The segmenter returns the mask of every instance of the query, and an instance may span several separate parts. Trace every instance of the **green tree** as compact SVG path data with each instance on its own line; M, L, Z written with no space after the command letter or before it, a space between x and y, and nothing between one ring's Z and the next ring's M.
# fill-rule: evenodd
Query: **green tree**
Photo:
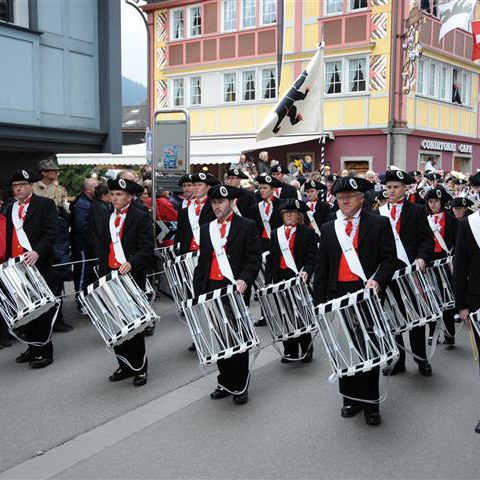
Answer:
M92 166L86 165L78 165L74 166L61 166L59 176L59 184L65 187L67 191L69 196L76 196L82 189L83 184L84 180L91 176Z

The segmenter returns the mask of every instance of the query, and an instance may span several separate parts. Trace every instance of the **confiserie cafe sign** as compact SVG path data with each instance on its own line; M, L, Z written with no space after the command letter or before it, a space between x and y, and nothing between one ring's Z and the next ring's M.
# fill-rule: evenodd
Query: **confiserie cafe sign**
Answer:
M457 152L468 154L473 154L473 146L470 144L459 144L452 142L424 139L421 143L422 149L427 150L444 151L453 152Z

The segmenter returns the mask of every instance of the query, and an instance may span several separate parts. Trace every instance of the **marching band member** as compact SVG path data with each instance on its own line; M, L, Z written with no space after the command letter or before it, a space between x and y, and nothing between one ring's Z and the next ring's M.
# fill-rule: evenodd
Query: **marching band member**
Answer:
M281 212L283 220L282 226L272 231L270 246L270 252L267 258L265 272L265 284L276 283L293 278L298 274L306 283L310 278L315 270L316 244L316 236L313 230L305 225L305 216L309 209L303 201L288 199L281 204ZM313 357L313 349L311 333L307 333L295 338L284 341L284 355L281 362L288 363L299 359L299 347L301 347L302 356L301 363L310 363Z
M326 185L326 201L330 206L332 208L335 202L335 198L333 194L332 193L332 187L338 177L336 174L331 174L327 176Z
M56 237L58 225L57 209L53 200L33 194L33 183L41 179L36 174L22 170L18 170L13 173L10 183L15 201L6 208L6 259L24 255L25 264L29 266L35 266L48 284L53 260L53 247ZM27 324L19 328L17 334L28 342L41 343L45 342L45 345L29 345L26 351L19 355L16 359L16 363L28 363L31 368L37 369L46 367L53 362L53 346L52 341L48 340L52 329L53 310L50 310Z
M414 170L407 173L414 178L415 182L410 187L410 192L408 197L408 201L412 203L419 203L424 204L424 198L420 194L422 188L422 184L423 176L421 171L417 170Z
M191 251L197 251L199 247L200 226L214 219L214 215L212 209L211 204L207 196L209 188L220 183L212 174L200 172L191 176L195 193L188 208L183 208L179 215L178 219L177 230L175 236L175 245L180 244L179 249L181 255Z
M339 210L336 220L325 223L321 228L320 245L317 255L313 289L315 305L366 288L373 288L378 292L386 288L398 266L398 262L395 255L395 246L393 236L387 219L363 210L364 192L371 188L371 183L361 178L339 177L331 190L338 203ZM353 417L363 408L367 425L377 425L381 423L378 400L379 396L379 366L368 372L357 373L352 377L340 378L339 383L340 392L344 397L344 405L341 411L342 418ZM342 246L348 242L354 247L344 251Z
M456 197L450 202L450 206L454 215L457 220L461 220L463 218L467 216L471 213L469 210L473 205L473 202L469 199L465 197Z
M376 197L375 198L375 202L372 206L372 211L378 211L380 207L381 207L386 204L387 204L389 199L388 192L384 189L377 193Z
M414 179L405 172L398 170L386 171L385 182L390 202L379 209L380 214L389 218L391 227L395 240L397 258L407 265L415 263L423 272L432 257L434 244L433 235L430 229L422 206L405 201L405 195L410 184L414 183ZM428 376L432 375L432 368L426 358L425 326L413 328L409 331L410 345L421 375ZM400 348L400 357L396 364L383 369L383 375L394 375L406 371L405 362L405 356L403 336L398 334L395 339ZM404 304L399 301L400 307Z
M275 197L282 199L291 198L298 199L297 191L294 187L288 184L283 181L284 175L289 175L290 171L286 168L279 164L277 164L271 168L271 176L277 179L282 184L275 188Z
M245 190L243 195L233 201L232 207L236 214L248 218L252 219L253 211L257 204L255 196L253 192ZM225 184L239 188L241 188L241 180L247 180L250 178L241 169L234 168L227 171L227 175L225 180Z
M309 180L302 185L308 201L306 203L308 207L307 215L310 221L310 224L314 229L317 235L319 235L321 225L327 221L330 214L330 206L328 202L320 200L318 192L326 190L326 186L319 181Z
M458 220L450 213L445 208L446 203L453 198L442 188L437 187L428 191L425 198L429 225L434 235L434 251L432 259L435 260L446 257L452 254L455 245L458 226ZM455 324L454 320L455 314L455 309L453 308L443 312L443 321L446 329L444 343L448 349L452 349L455 343ZM429 344L433 342L433 335L435 328L435 323L430 323L429 327L430 331Z
M195 194L194 187L191 174L185 174L180 177L178 184L178 186L182 188L182 202L179 210L186 208L188 208Z
M254 222L235 214L232 207L234 199L244 194L243 190L227 185L219 185L212 188L208 193L216 219L201 226L199 262L194 274L193 282L196 296L236 283L239 292L243 295L253 283L257 276L261 266L261 257L259 236ZM218 386L210 396L214 400L229 396L231 392L238 392L233 395L233 401L237 404L245 404L248 400L249 355L247 351L242 353L238 353L227 359L218 360L217 364L219 369ZM214 235L212 229L216 229L218 233ZM245 300L248 305L248 296ZM221 252L220 256L215 252Z
M460 221L457 236L455 250L453 278L454 282L454 291L456 303L456 307L462 320L466 323L468 328L473 330L477 351L480 351L480 338L476 330L469 322L469 315L480 308L480 280L479 276L480 268L480 212L477 211ZM480 172L470 179L475 183L480 181ZM480 434L480 421L476 425L475 432Z
M154 244L151 218L149 214L133 206L133 196L142 192L143 188L133 181L121 179L109 180L108 184L111 194L111 199L114 209L108 219L108 223L103 230L104 234L99 247L99 276L104 276L113 270L117 270L121 276L130 273L140 289L145 290L146 273L153 261L154 255ZM108 379L113 382L120 381L133 376L133 386L144 386L147 382L147 370L148 364L145 347L144 333L142 332L113 348L120 366Z
M424 174L424 176L427 181L427 186L430 188L438 187L442 179L442 177L439 173L433 172L429 172Z

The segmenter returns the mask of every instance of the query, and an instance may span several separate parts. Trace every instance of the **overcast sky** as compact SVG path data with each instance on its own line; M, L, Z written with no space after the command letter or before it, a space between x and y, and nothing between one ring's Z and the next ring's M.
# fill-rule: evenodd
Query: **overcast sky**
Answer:
M146 86L147 84L147 40L146 29L139 13L130 5L126 4L125 0L121 0L122 10L121 9L122 23L122 75L127 77Z

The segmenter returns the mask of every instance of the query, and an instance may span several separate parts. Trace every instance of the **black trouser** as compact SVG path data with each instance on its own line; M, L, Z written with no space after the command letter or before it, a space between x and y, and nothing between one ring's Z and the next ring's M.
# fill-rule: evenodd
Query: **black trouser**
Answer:
M444 334L446 338L450 337L451 338L455 338L455 318L456 310L454 308L442 312L443 321L445 328ZM436 322L429 322L429 333L430 337L433 337L435 330Z
M222 386L231 391L236 392L241 392L246 388L249 375L249 351L247 350L246 352L234 354L231 358L217 360L217 363L219 374L217 378L218 385ZM231 283L227 280L219 281L209 280L207 286L206 293L226 286ZM250 296L244 299L247 302Z
M339 379L339 389L341 394L344 395L343 401L345 406L356 405L363 407L365 412L379 412L379 403L368 403L357 400L353 400L345 397L351 397L355 399L362 399L377 402L380 396L379 391L379 385L380 367L375 367L367 372L360 372L350 377L344 377ZM349 293L353 293L364 288L363 282L358 281L356 282L338 282L337 291L329 293L328 298L331 299L339 297Z
M89 255L87 250L76 250L73 256L73 261L82 261L81 263L77 263L73 265L73 275L75 291L77 292L82 291L91 283L94 281L95 277L93 267L95 262L86 262L85 260L89 259Z
M473 295L469 294L467 294L466 300L470 314L475 312L480 309L480 296ZM479 353L478 357L479 365L480 368L480 338L474 326L472 325L471 327L474 333L474 336L476 343L477 350Z
M146 356L144 333L140 332L130 339L123 342L120 345L113 347L120 367L126 371L136 375L147 372L148 362ZM129 365L117 356L122 356L131 365Z

